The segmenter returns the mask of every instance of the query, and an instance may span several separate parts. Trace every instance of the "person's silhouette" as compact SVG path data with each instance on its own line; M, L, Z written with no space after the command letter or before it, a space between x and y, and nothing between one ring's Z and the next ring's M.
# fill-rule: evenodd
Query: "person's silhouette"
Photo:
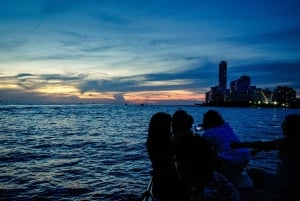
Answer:
M202 200L217 201L221 200L226 201L237 201L241 200L237 188L225 177L218 172L214 171L215 165L216 154L209 142L200 135L188 135L180 140L176 145L174 153L175 163L176 168L179 179L185 184L189 200Z
M238 137L228 123L224 121L221 115L218 111L214 110L208 110L203 116L203 128L204 130L203 137L209 141L215 149L218 154L219 164L217 170L225 176L230 180L238 187L252 187L252 182L249 177L245 179L240 178L245 176L241 173L250 160L250 153L249 149L245 148L240 148L235 150L231 149L230 145L232 141L240 142Z
M242 147L252 148L258 150L278 150L278 156L280 160L275 174L270 174L260 169L250 169L249 174L258 185L263 189L275 196L275 201L280 200L291 201L298 200L300 193L300 158L298 153L299 151L299 143L298 136L300 132L300 114L291 114L286 116L282 123L282 127L283 137L268 141L239 142L232 142L230 147L234 149Z
M180 182L177 177L176 171L173 160L173 154L171 148L171 144L170 140L171 136L171 115L163 112L158 112L152 116L149 123L148 132L148 136L146 144L147 150L153 169L151 173L153 180L153 185L152 189L153 195L156 199L163 201L169 201L184 200L184 190Z

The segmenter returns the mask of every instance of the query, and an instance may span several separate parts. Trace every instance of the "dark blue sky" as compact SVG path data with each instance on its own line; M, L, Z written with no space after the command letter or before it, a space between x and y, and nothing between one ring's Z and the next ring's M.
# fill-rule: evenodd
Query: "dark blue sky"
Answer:
M262 88L274 89L278 84L295 88L298 98L300 94L300 2L296 0L240 1L198 1L181 1L97 0L0 0L0 98L1 102L20 103L69 103L84 102L111 103L115 102L180 103L193 103L204 99L204 94L213 86L218 85L218 64L224 59L228 64L228 84L243 75L250 75L252 85Z

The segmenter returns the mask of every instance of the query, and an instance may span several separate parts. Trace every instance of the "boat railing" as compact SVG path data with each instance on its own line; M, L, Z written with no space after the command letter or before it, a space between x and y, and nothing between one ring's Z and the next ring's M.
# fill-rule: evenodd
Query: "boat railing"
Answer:
M149 201L150 198L153 199L152 193L152 189L151 191L153 183L153 179L152 176L149 182L146 190L142 195L142 201Z

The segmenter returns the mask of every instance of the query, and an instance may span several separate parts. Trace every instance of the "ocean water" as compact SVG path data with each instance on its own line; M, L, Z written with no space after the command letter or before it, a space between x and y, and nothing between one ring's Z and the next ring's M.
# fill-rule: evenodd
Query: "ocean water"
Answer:
M216 109L222 114L224 119L231 125L241 140L267 140L281 137L281 122L287 114L296 113L300 114L300 109L262 108L236 108L181 106L99 105L95 104L92 105L0 105L0 200L73 200L102 200L106 201L133 200L141 200L142 193L146 190L150 177L149 172L151 168L145 146L148 124L151 117L154 113L161 111L172 114L179 109L183 109L193 116L196 124L201 122L203 113L209 109ZM272 171L276 168L277 158L276 151L261 153L252 159L251 164L262 167Z

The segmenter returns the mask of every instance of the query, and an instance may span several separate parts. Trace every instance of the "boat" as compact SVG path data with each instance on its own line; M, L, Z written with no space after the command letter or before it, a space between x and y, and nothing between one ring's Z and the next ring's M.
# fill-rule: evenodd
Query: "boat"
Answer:
M160 201L156 199L155 198L153 195L152 188L153 184L153 180L152 175L147 186L147 188L143 194L142 195L142 201ZM272 168L264 167L259 167L254 165L248 164L248 165L245 169L246 172L248 172L255 169L258 169L262 171L268 172L272 172L273 170ZM261 194L260 195L262 196L262 200L264 200L270 198L267 192L264 193L264 189L262 188L261 183L253 183L255 188L260 189ZM259 195L258 197L260 197Z
M152 192L153 178L151 177L146 190L143 194L142 197L142 201L154 201Z

